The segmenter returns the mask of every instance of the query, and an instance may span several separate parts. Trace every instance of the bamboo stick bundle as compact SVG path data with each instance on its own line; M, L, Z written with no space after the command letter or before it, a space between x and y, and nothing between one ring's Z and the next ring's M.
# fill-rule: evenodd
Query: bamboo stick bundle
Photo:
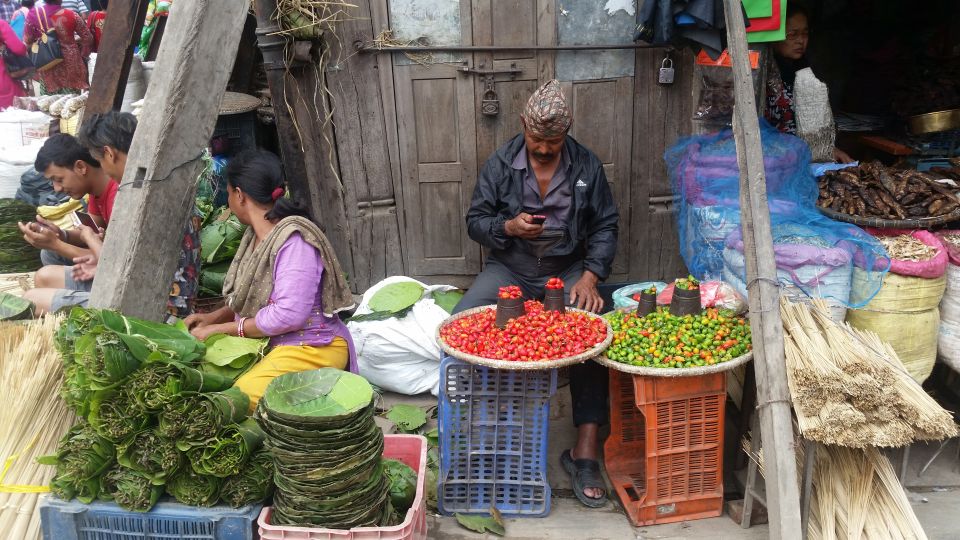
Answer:
M76 420L59 395L62 378L62 363L54 344L54 335L61 319L50 316L24 325L0 325L0 431L0 461L9 462L0 493L0 534L9 539L34 539L40 536L39 514L37 510L40 492L45 489L54 473L54 468L37 464L37 457L55 452L58 441Z
M823 300L814 300L811 305L794 303L782 298L781 309L785 333L785 355L788 371L788 381L799 426L804 437L827 444L859 448L871 446L903 446L917 440L935 440L957 435L957 427L950 414L937 404L906 372L893 349L874 334L855 329L846 324L833 321Z

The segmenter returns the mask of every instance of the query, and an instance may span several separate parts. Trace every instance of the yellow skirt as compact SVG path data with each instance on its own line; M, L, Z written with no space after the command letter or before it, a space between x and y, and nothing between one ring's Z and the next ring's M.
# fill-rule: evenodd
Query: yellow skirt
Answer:
M253 413L259 400L263 395L268 385L274 378L287 373L298 372L330 367L341 369L345 369L349 359L349 348L347 343L343 338L337 337L327 346L278 346L271 350L262 360L236 381L235 386L245 393L250 399L249 413Z

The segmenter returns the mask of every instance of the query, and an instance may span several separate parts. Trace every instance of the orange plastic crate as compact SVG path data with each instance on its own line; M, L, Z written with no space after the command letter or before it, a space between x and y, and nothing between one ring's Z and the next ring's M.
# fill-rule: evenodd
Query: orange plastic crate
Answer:
M607 473L632 523L636 526L650 525L719 516L722 512L723 484L722 476L723 424L726 394L724 373L695 377L641 377L610 370L611 433L604 446Z

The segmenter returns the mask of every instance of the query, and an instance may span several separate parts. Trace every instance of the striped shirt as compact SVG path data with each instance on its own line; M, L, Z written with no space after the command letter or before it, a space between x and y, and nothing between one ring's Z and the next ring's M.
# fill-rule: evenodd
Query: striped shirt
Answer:
M15 0L0 0L0 19L9 22L16 11L20 8L20 4Z

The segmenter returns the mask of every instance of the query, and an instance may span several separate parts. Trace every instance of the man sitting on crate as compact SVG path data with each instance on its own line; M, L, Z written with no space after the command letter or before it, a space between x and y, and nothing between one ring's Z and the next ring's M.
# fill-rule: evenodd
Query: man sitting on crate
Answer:
M457 312L483 305L496 304L499 286L518 285L527 298L543 299L547 279L558 276L564 281L567 304L598 313L604 306L596 284L608 277L615 254L618 231L618 213L601 162L596 155L567 135L573 120L558 81L552 79L531 96L520 118L523 132L502 146L488 159L479 175L466 221L470 237L490 250L484 268L456 308ZM578 429L578 440L574 449L564 451L560 460L572 479L576 496L587 507L600 507L606 503L606 494L597 459L599 426L606 421L608 381L606 369L591 361L570 367L570 388L573 404L573 420Z

